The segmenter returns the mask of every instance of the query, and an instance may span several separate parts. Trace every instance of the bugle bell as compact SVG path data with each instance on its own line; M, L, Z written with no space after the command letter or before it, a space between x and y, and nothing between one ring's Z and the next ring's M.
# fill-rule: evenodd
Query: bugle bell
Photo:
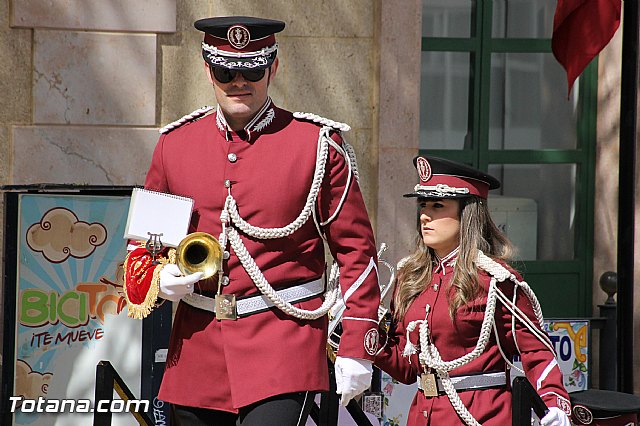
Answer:
M197 272L203 272L203 279L209 278L215 275L221 269L222 252L222 248L218 240L208 233L202 232L195 232L188 235L181 240L176 250L176 263L182 274L187 275Z

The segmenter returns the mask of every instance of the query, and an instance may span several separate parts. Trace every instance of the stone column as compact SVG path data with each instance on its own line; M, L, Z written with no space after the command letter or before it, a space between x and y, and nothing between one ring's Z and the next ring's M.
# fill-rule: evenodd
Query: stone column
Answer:
M415 200L403 199L402 194L409 192L417 182L417 176L411 160L417 155L419 147L419 116L421 61L421 20L422 2L418 0L404 1L401 8L396 2L380 1L380 14L378 18L379 80L379 104L377 122L379 144L378 183L377 237L380 242L386 242L389 247L387 258L395 262L412 252L415 245L416 229L416 219Z

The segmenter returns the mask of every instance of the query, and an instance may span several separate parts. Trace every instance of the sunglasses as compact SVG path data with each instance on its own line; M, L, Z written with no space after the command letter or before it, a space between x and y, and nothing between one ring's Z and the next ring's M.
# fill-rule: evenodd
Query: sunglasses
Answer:
M239 72L244 79L250 82L258 82L264 77L266 69L244 70L234 70L218 67L211 67L211 72L214 77L218 82L223 83L228 83L234 80Z

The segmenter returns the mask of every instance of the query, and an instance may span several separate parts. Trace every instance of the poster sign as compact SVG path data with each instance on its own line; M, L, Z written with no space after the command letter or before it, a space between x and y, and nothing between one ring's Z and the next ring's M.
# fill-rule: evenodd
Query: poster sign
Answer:
M568 320L549 319L544 321L545 329L549 336L557 356L559 367L563 374L564 382L565 387L569 393L588 389L588 354L589 344L588 339L589 321L584 319ZM517 358L516 366L521 367L521 364ZM517 375L511 374L514 378Z
M129 196L97 196L20 194L18 228L15 351L15 380L13 384L12 410L14 424L37 426L92 424L96 365L101 359L110 361L135 396L140 394L140 365L142 322L127 318L123 291L123 262L127 250L122 238L129 204ZM125 412L113 414L113 425L133 424L131 415Z
M415 395L418 390L417 383L410 385L406 385L393 379L387 374L382 372L382 390L384 397L384 405L382 422L380 422L381 426L405 426L407 423L407 419L411 403Z

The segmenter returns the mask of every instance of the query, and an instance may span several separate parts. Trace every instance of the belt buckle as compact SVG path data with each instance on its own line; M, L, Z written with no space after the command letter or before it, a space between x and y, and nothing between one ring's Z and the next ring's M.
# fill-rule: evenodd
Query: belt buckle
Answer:
M219 294L215 296L216 318L218 320L237 320L237 308L236 299L234 294Z
M425 397L429 398L438 396L438 389L435 374L431 373L423 373L420 377L421 385L423 393Z

